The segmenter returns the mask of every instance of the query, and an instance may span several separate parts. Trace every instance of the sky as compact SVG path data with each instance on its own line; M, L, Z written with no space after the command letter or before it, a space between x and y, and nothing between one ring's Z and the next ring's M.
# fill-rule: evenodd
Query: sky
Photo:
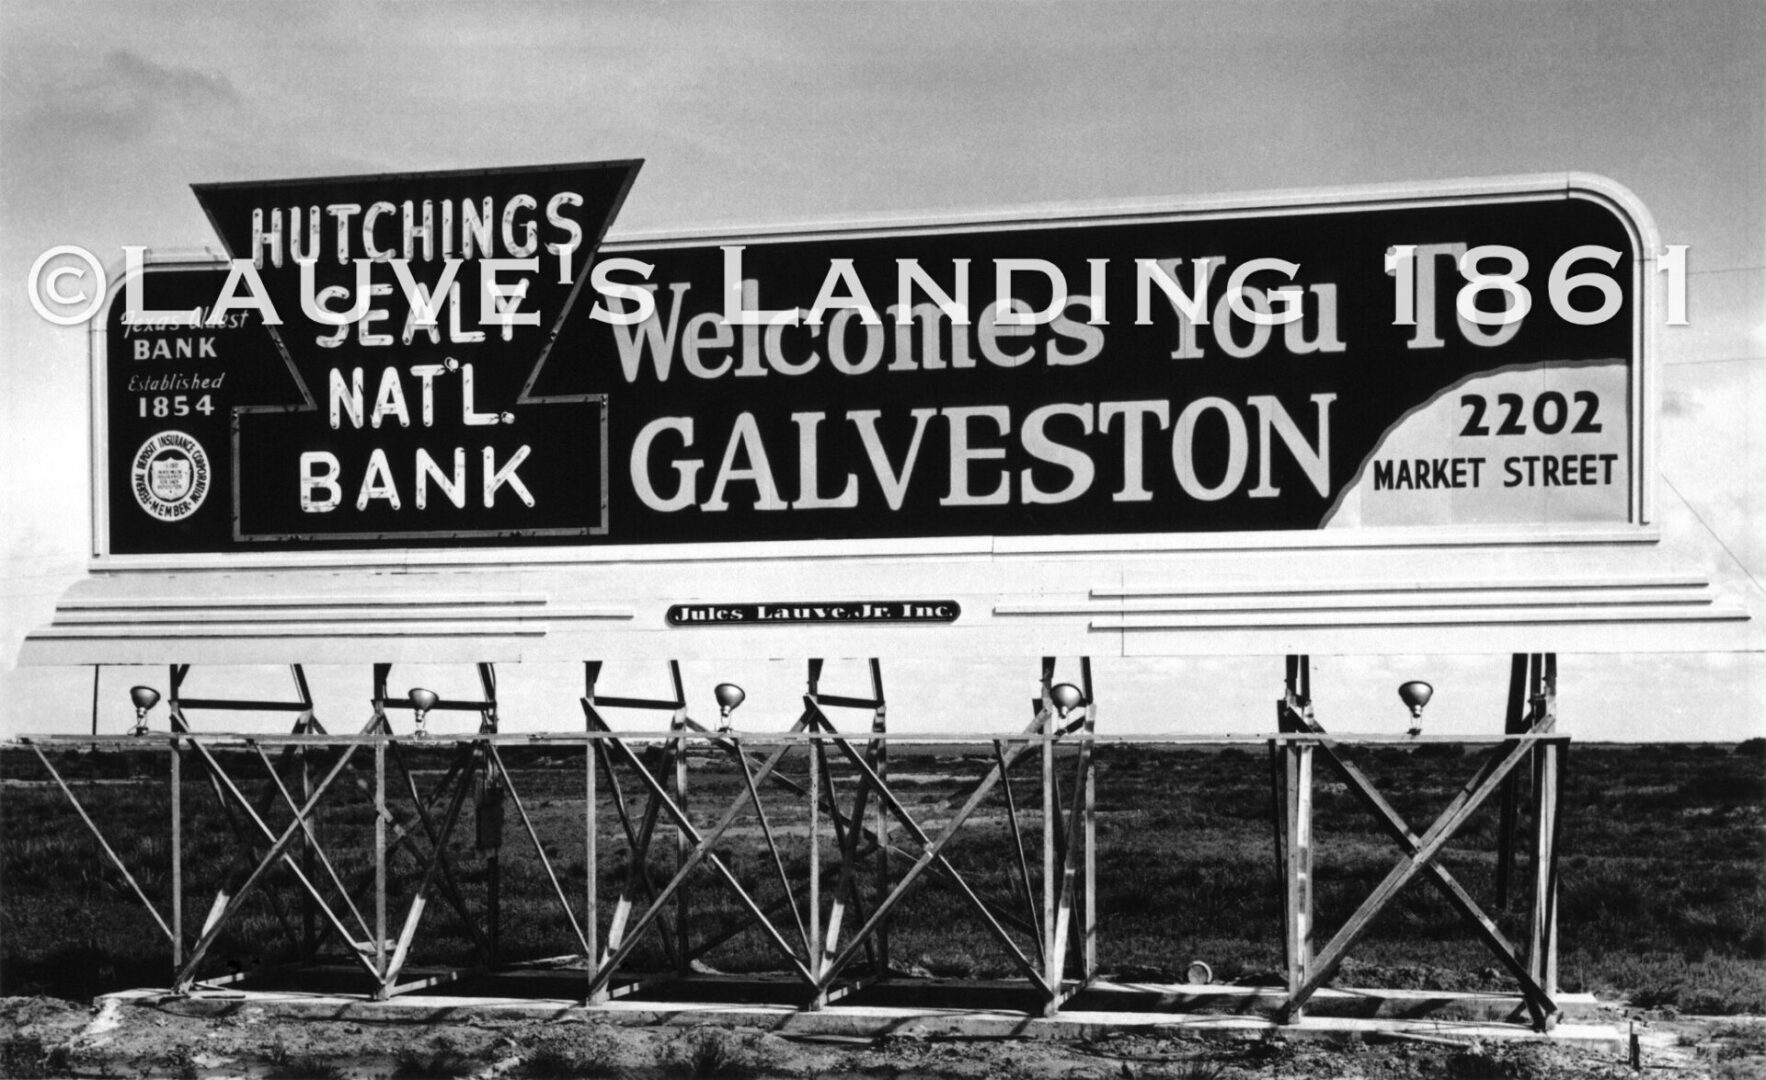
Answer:
M32 260L51 246L76 243L116 262L123 244L182 249L215 244L190 183L634 158L647 161L613 232L770 224L860 215L1570 171L1602 173L1632 189L1652 211L1664 243L1688 245L1689 324L1659 334L1664 389L1658 490L1666 545L1733 597L1758 605L1766 575L1766 200L1766 6L1751 3L1621 4L708 5L0 2L0 435L7 461L0 513L0 734L81 728L90 721L91 672L15 668L22 635L49 621L56 597L83 574L89 538L86 335L39 320L23 289ZM1766 733L1766 661L1759 654L1565 658L1565 727L1580 738L1740 738ZM1123 723L1264 729L1280 683L1279 660L1115 662ZM1375 726L1403 727L1392 686L1425 670L1444 691L1433 708L1464 731L1500 726L1501 657L1340 660L1318 677L1319 697ZM896 684L928 706L916 723L930 731L940 709L1012 708L993 729L1018 726L1035 678L1029 659L1019 668L911 669ZM752 704L789 712L803 673L781 663L748 675ZM318 672L316 691L342 713L366 708L366 674ZM550 672L505 682L535 717L557 706ZM118 726L129 680L164 675L115 670L104 675L104 723ZM689 674L698 714L709 714L710 670Z

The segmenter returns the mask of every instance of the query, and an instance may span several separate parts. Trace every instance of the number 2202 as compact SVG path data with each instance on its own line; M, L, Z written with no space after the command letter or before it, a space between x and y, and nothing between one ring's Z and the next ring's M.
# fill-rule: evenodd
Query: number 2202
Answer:
M1510 436L1527 434L1526 419L1529 413L1533 429L1547 435L1560 433L1569 421L1572 407L1560 392L1546 390L1535 397L1529 411L1524 396L1506 392L1496 395L1495 403L1502 416L1494 431L1484 422L1490 404L1483 395L1471 394L1461 396L1460 405L1470 411L1460 436ZM1569 431L1576 434L1600 433L1603 425L1596 419L1600 400L1594 391L1575 391L1571 400L1580 409Z

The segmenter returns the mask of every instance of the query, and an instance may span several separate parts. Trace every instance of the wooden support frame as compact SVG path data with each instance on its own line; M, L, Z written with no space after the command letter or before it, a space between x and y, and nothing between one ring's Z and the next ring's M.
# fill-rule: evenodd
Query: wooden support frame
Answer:
M618 966L612 960L624 947L629 921L640 893L650 898L663 947L675 969L667 976L674 979L689 968L689 958L677 948L681 938L661 908L660 892L650 875L648 853L662 810L655 798L648 798L641 822L636 824L615 766L610 741L596 740L587 744L589 778L584 782L589 793L585 824L589 832L588 886L589 906L585 939L595 946L584 955L588 974L584 997L590 1004L605 1000L611 995L610 980ZM605 940L599 933L598 861L598 779L604 779L624 836L629 859L627 879L611 913ZM600 711L601 707L669 711L671 735L680 736L686 715L684 686L677 661L668 663L674 695L665 699L636 698L599 694L602 661L585 661L583 706L586 732L611 730ZM673 771L673 755L686 745L678 737L664 743L659 768L666 774ZM623 993L657 980L655 976L622 986Z
M1405 855L1314 960L1310 946L1311 746L1289 742L1283 752L1285 766L1277 781L1277 860L1283 875L1285 896L1284 957L1288 974L1289 998L1278 1015L1285 1023L1301 1019L1306 1000L1332 976L1350 949L1368 933L1373 922L1410 879L1420 874L1433 883L1520 985L1523 1002L1535 1026L1544 1032L1554 1026L1560 1011L1552 1000L1556 992L1556 763L1562 759L1563 739L1549 739L1555 725L1555 656L1548 654L1527 666L1540 678L1528 729L1493 747L1482 759L1478 769L1427 831L1418 837L1361 771L1328 742L1317 743L1317 751L1343 780L1347 789L1380 823ZM1533 933L1525 964L1491 919L1435 857L1481 803L1508 780L1519 763L1530 758L1553 763L1543 786L1536 769L1536 820L1549 820L1549 826L1537 831ZM1283 732L1325 734L1313 715L1308 656L1288 657L1286 694L1278 704L1278 725Z
M999 761L937 840L928 835L888 786L886 711L880 665L871 662L872 697L823 693L821 661L811 661L803 717L786 733L803 739L808 785L801 788L778 772L792 745L781 746L756 765L739 733L713 733L684 715L678 694L674 701L610 697L596 692L601 664L585 665L584 715L589 731L598 735L590 753L603 759L602 775L614 785L620 772L636 777L648 794L643 823L634 827L624 798L615 797L631 855L628 874L585 993L592 1002L633 987L611 988L640 937L660 921L669 901L688 889L688 874L702 866L712 869L811 992L805 1006L815 1009L888 972L888 933L891 910L924 873L934 871L975 910L1053 1009L1061 995L1048 993L1044 967L1050 949L1033 921L1010 917L1010 924L1030 928L1040 956L1033 964L1007 932L1000 907L977 894L941 851L996 784L1009 781L1010 765L1033 745L1003 739ZM1051 816L1060 826L1052 847L1063 870L1049 887L1059 917L1046 924L1064 940L1055 963L1065 965L1068 937L1080 947L1081 976L1075 987L1096 975L1095 953L1086 957L1083 942L1095 935L1094 818L1085 811L1092 757L1088 742L1078 747L1074 805ZM737 762L745 786L714 825L701 833L675 798L688 739L696 735ZM738 885L710 849L748 806L761 827L781 890L780 900L765 906ZM810 865L805 883L792 885L759 790L768 783L782 785L807 800ZM600 709L604 706L667 709L674 713L662 761L648 766L610 727ZM670 881L658 890L640 884L659 818L666 816L689 846ZM862 749L827 717L829 706L870 710L872 727ZM894 878L891 856L911 857L889 840L888 819L895 818L921 850L905 876ZM867 913L858 886L860 860L874 857L879 903ZM832 750L857 776L849 805L828 760ZM827 830L839 855L837 881L824 899ZM858 980L841 978L861 950L872 958L871 975ZM678 960L704 953L722 938L695 944L676 933ZM804 949L800 958L774 917L787 913ZM1058 738L1094 722L1091 709L1053 734ZM1049 716L1038 715L1028 735L1049 727ZM877 825L866 821L871 797L877 800ZM1082 672L1088 700L1093 692L1088 663ZM845 938L849 912L860 928ZM640 909L638 893L647 894L648 906Z
M600 991L665 905L684 884L694 868L702 862L710 866L749 911L774 946L802 978L809 980L809 969L791 949L780 932L712 848L734 821L741 801L734 802L717 824L705 834L695 828L683 809L671 798L667 787L646 768L636 753L620 739L611 739L609 750L641 778L650 791L649 817L652 810L665 812L689 842L690 850L669 882L660 889L649 908L640 915L625 938L616 944L610 937L609 954L599 965L589 987L590 995ZM597 730L611 734L592 706L585 701L585 711ZM786 747L774 752L760 775L771 774ZM676 732L675 737L684 748L687 737ZM647 846L633 857L647 857Z
M297 712L293 734L324 732L316 718L311 694L301 664L289 665L298 699L291 701L282 700L187 698L181 692L192 665L175 663L168 668L167 706L170 729L175 733L192 731L187 710L207 710ZM240 818L267 814L275 795L266 790L255 807L241 801L236 815L234 804L207 759L203 761L203 772L228 821L228 826L240 846L236 849L235 880L242 880L252 867L247 853L260 852L263 838ZM303 954L309 953L308 943L313 941L316 915L311 896L301 895L301 929L298 935L274 893L268 895L273 916ZM312 788L310 770L304 762L305 748L283 747L273 774L298 757L303 774L303 791L310 796ZM309 878L314 875L308 848L316 826L310 822L297 844L301 851L302 870ZM178 843L175 891L182 895L181 837ZM217 896L209 914L210 921L224 909L224 896ZM173 758L181 758L183 749L175 739L172 745ZM182 932L180 928L178 951L182 952Z
M289 736L200 735L184 710L244 708L238 701L182 697L187 664L171 669L171 904L162 916L42 749L32 748L171 945L175 989L187 992L230 919L278 873L299 884L302 915L298 956L308 961L328 934L338 936L382 999L458 977L458 971L402 981L430 902L439 896L455 908L474 937L484 967L498 963L495 870L482 928L458 887L448 847L475 787L505 794L587 970L582 995L592 1003L652 982L650 976L616 985L640 938L656 929L674 979L732 933L758 926L806 992L801 1005L818 1009L890 973L890 923L912 890L935 880L954 890L1017 967L1048 1015L1097 976L1096 789L1097 704L1089 660L1080 661L1081 705L1056 690L1054 657L1043 658L1031 725L1015 735L988 736L993 758L958 808L933 834L890 786L887 711L880 665L870 660L870 696L824 693L822 661L811 660L802 714L787 732L770 735L712 731L690 718L678 663L669 700L596 695L601 664L585 664L583 788L587 878L581 919L501 752L495 668L479 664L481 696L437 705L481 713L477 734L458 737L446 775L425 795L405 761L403 747L418 736L397 734L388 713L402 707L385 692L391 665L374 665L373 713L360 736L331 737L317 720L302 669L292 668L298 701L256 703L253 710L299 713ZM1504 732L1440 815L1420 833L1404 820L1315 718L1309 657L1289 656L1276 734L1268 737L1287 997L1280 1018L1294 1022L1401 891L1419 876L1433 883L1516 981L1533 1026L1548 1031L1557 1019L1559 794L1568 740L1556 732L1556 656L1515 655ZM1394 842L1399 857L1385 878L1320 947L1313 920L1314 796L1319 766L1332 772ZM182 764L193 754L251 854L239 883L222 889L192 943L183 934ZM1532 886L1522 943L1513 945L1438 857L1484 801L1502 805L1499 895L1523 879ZM319 810L345 774L364 786L374 806L373 908L364 906L321 844ZM1002 799L1013 846L1014 896L1004 903L983 896L949 860L947 850L986 799ZM713 850L744 814L758 824L779 894L765 904ZM725 755L740 769L741 787L708 827L689 814L690 761L708 751ZM707 871L739 900L749 922L693 941L690 884ZM604 932L599 882L601 802L615 807L632 862ZM808 872L794 880L762 791L773 787L807 801ZM1039 766L1041 867L1035 874L1012 770L1029 758ZM211 748L245 746L265 768L270 781L254 801ZM422 876L395 928L387 863L402 850L418 861ZM603 707L667 711L666 732L616 732L600 712ZM664 884L649 879L649 855L660 828L675 831L674 869ZM837 707L869 711L869 730L846 734L827 715ZM802 752L804 785L783 774L780 764ZM644 792L641 812L626 801L622 775ZM1503 869L1519 848L1527 854L1525 875ZM1525 799L1518 777L1523 762L1533 774ZM861 953L870 957L870 971L849 975ZM269 808L278 804L288 819L272 826ZM398 820L406 795L415 817ZM486 859L494 869L501 836ZM387 776L389 758L403 782Z
M351 886L344 883L318 841L318 815L325 791L359 744L349 744L326 783L313 785L309 753L317 748L303 740L273 740L282 746L277 760L272 762L258 739L243 738L266 767L271 784L255 805L196 736L185 709L297 711L294 736L312 736L318 745L330 741L314 710L311 693L301 665L290 666L298 698L294 702L188 698L180 693L190 665L172 665L168 700L174 737L174 812L181 816L179 763L185 749L193 747L243 846L257 850L259 861L245 866L244 886L222 888L199 935L205 939L216 933L276 865L292 870L302 889L302 929L299 935L299 956L309 963L326 937L335 934L372 975L377 999L437 981L433 978L404 987L396 984L432 887L439 881L442 896L457 911L483 961L494 961L497 917L495 888L491 891L488 935L471 914L458 885L445 847L451 829L438 830L429 813L429 802L447 797L461 798L489 760L483 748L465 745L428 800L419 793L387 713L388 708L412 707L389 698L386 687L392 664L374 664L372 712L362 734L389 737L373 743L372 779L355 778L374 805L374 856L365 878ZM425 878L397 940L388 934L387 868L394 854L409 848ZM394 817L385 765L390 751L431 848L427 856L415 848L416 833ZM444 701L436 707L480 712L482 734L497 732L497 702L494 666L476 665L484 698L479 701ZM300 863L296 868L286 850L278 854L265 818L278 793L294 816L288 828L296 832ZM174 990L187 991L196 981L194 971L207 947L200 941L185 957L180 932L175 932ZM315 881L321 866L341 905L357 922L361 937L350 932L339 910L326 901ZM181 834L174 837L174 921L182 924ZM373 926L355 904L352 894L372 884ZM298 803L283 774L290 760L298 767L302 799ZM273 893L266 893L285 929L289 926Z

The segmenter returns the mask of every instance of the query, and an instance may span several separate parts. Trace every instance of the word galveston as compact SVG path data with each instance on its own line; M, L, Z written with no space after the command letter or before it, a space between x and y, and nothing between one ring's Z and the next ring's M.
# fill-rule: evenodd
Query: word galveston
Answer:
M829 412L791 413L792 433L765 435L754 413L742 411L719 440L721 456L708 488L701 477L708 459L686 456L704 429L692 416L665 416L647 422L634 440L630 461L632 484L641 502L655 511L727 511L732 484L752 485L754 510L859 509L862 489L879 492L891 511L902 509L929 444L944 465L934 482L944 486L938 505L967 507L1068 503L1088 493L1099 479L1099 459L1106 460L1115 502L1146 502L1155 499L1149 484L1166 466L1185 495L1204 503L1224 499L1245 485L1255 444L1258 467L1250 498L1275 498L1283 490L1272 481L1273 445L1282 444L1319 497L1328 494L1330 481L1330 407L1337 394L1312 394L1311 437L1274 395L1250 395L1241 404L1213 395L1182 403L1164 399L1047 403L1018 416L1006 405L913 409L887 420L898 433L911 421L911 433L891 440L880 433L881 409L848 410L824 428ZM820 483L823 459L865 461L864 482L850 470L824 491ZM786 498L773 465L781 445L797 457L795 497ZM863 453L825 454L824 432L849 426ZM663 490L652 477L658 460L673 474L671 490ZM1011 458L1021 459L1026 467L1013 469ZM1060 483L1050 486L1049 474L1060 474ZM1170 428L1168 448L1159 433Z

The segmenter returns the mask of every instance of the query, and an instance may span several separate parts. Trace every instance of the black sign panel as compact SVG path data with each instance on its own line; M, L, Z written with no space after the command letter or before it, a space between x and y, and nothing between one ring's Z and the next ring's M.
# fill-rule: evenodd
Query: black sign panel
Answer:
M198 328L124 327L113 311L108 360L110 547L116 553L522 544L610 545L874 538L1182 533L1437 525L1621 524L1635 519L1639 299L1630 226L1608 203L1556 193L1189 216L1173 214L594 249L635 165L198 188L232 253L255 263L281 326L265 326L265 308L216 303L253 291L242 270L149 275L149 308L199 307L223 321ZM363 299L366 312L340 327L318 320L303 292L336 313ZM487 279L524 292L513 302L490 295ZM302 282L298 259L316 254L312 282ZM434 298L433 327L411 314Z
M111 469L112 551L154 552L276 547L360 547L580 539L603 533L606 400L587 394L547 396L533 391L561 324L571 315L595 249L637 174L638 162L618 162L516 169L196 186L196 192L234 261L224 274L151 275L145 306L164 315L156 324L125 325L125 311L112 311L109 380L113 454L142 435L125 477ZM210 493L201 498L179 495L183 475L209 476ZM171 314L194 310L199 325L179 326Z
M953 600L847 600L841 601L710 603L678 604L668 607L665 618L668 625L677 627L698 626L750 627L760 625L800 624L953 623L961 616L961 605Z

